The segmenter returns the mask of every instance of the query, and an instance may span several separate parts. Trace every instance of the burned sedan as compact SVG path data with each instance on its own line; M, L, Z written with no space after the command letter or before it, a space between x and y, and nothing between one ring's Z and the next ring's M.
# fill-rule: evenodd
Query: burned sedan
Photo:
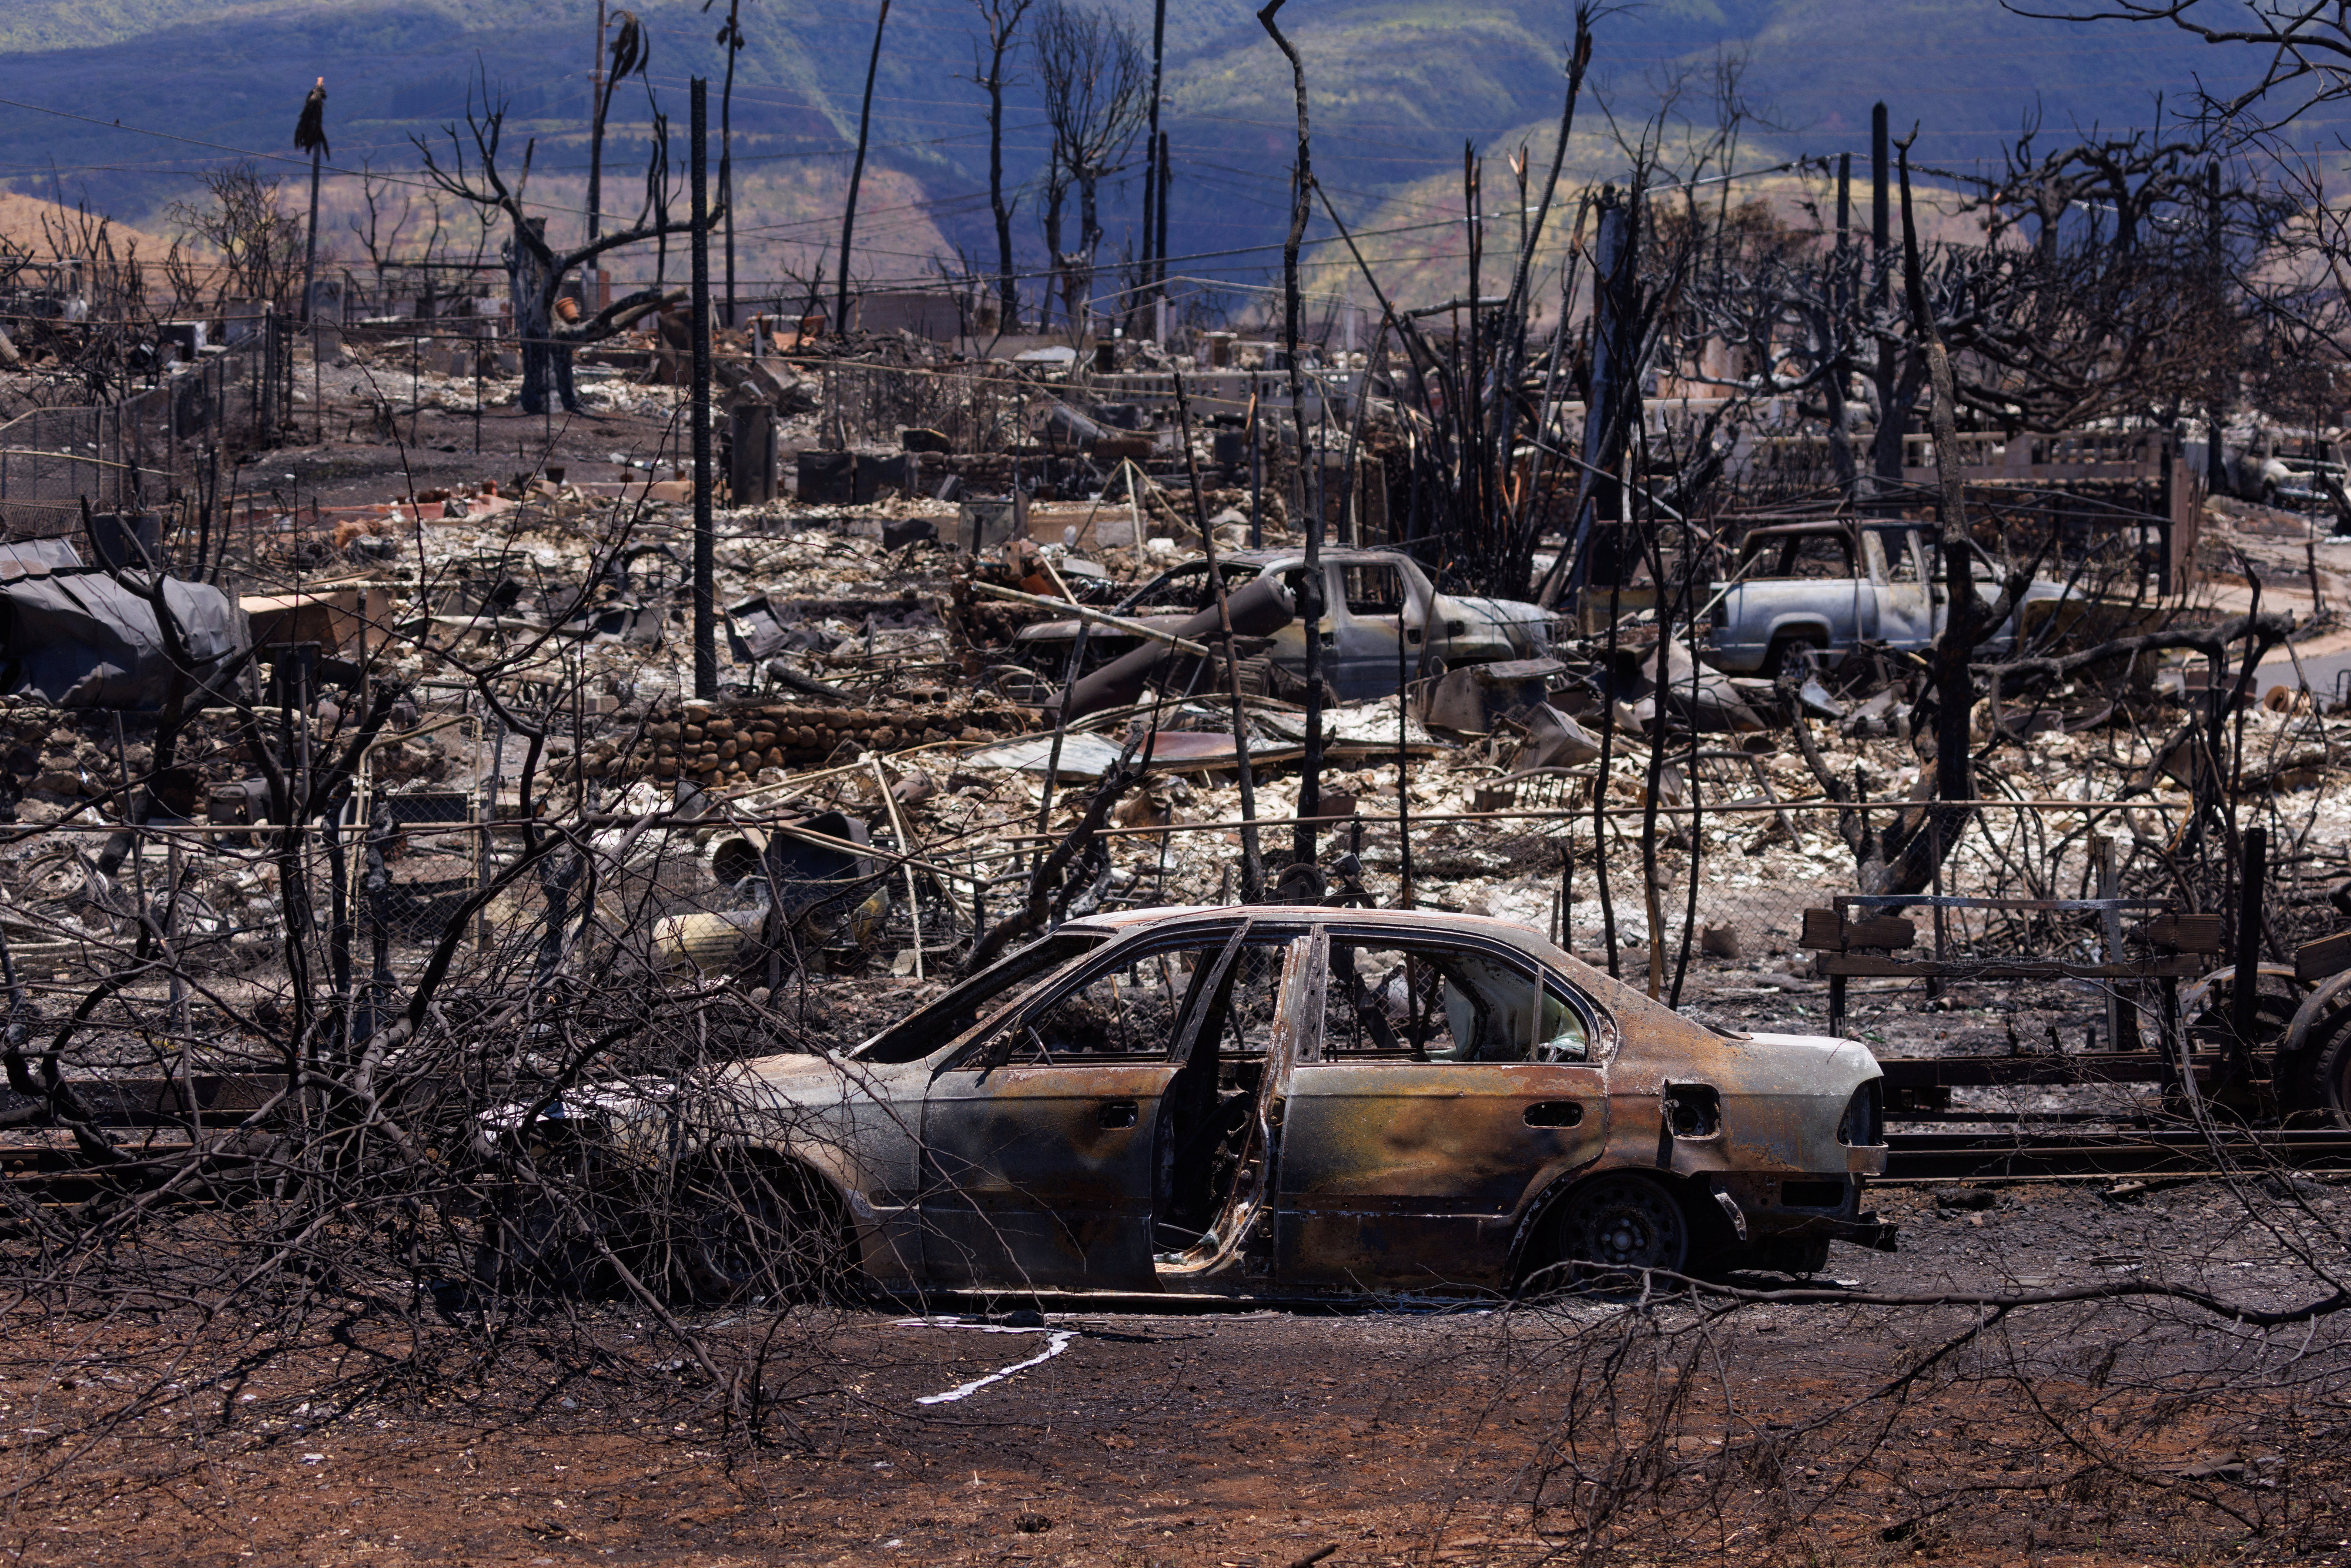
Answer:
M1499 1291L1564 1281L1581 1270L1753 1266L1813 1272L1835 1239L1890 1250L1895 1232L1862 1208L1865 1180L1884 1169L1879 1068L1861 1044L1826 1038L1726 1035L1675 1013L1581 964L1528 928L1479 916L1280 905L1141 912L1069 924L845 1053L779 1055L731 1068L720 1095L667 1095L634 1115L581 1105L616 1155L683 1172L676 1189L727 1198L682 1242L694 1290L717 1295L785 1283L775 1258L827 1252L883 1291L1098 1292L1290 1298L1448 1290Z

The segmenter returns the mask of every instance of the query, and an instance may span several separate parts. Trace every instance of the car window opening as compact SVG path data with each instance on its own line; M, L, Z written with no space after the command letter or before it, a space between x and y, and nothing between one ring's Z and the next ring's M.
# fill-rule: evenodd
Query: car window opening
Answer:
M1393 565L1372 563L1349 563L1343 568L1343 600L1350 615L1395 617L1405 607L1402 572Z
M1426 1062L1582 1062L1591 1059L1591 1033L1583 1016L1521 966L1482 951L1434 945L1371 946L1333 939L1322 1049L1324 1061Z
M853 1059L883 1065L904 1064L921 1060L945 1043L968 1031L1004 994L1081 956L1108 940L1108 933L1067 926L1012 953L949 990L945 995L847 1053Z

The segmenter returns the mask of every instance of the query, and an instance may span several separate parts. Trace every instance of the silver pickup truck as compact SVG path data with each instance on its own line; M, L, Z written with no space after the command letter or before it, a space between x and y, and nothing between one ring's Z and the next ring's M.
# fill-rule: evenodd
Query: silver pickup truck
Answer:
M1729 580L1713 584L1709 663L1728 672L1777 674L1791 660L1811 653L1841 653L1866 641L1917 653L1931 648L1948 619L1945 594L1922 525L1907 520L1836 519L1755 527L1743 538L1739 569ZM1985 648L1995 653L2012 646L2021 624L2048 612L2043 608L2066 596L2061 584L2035 580ZM1996 610L2002 591L1987 564L1978 560L1974 586L1985 612Z

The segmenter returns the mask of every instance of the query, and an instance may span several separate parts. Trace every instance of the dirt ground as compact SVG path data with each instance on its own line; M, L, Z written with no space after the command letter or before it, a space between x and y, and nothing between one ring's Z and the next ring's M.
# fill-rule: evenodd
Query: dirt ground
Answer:
M1759 1302L1725 1316L1614 1296L1547 1306L1416 1302L1353 1312L1056 1312L1046 1320L875 1312L709 1315L711 1336L768 1335L768 1419L758 1442L726 1420L708 1382L626 1308L593 1309L562 1333L517 1325L489 1364L490 1336L440 1326L440 1351L332 1323L217 1377L199 1375L204 1332L176 1322L65 1323L11 1343L0 1388L0 1549L20 1563L1012 1563L1280 1568L1295 1563L1648 1562L1741 1553L1771 1562L2091 1563L2342 1560L2343 1352L2327 1325L2226 1332L2207 1316L2112 1301L2028 1312L1890 1392L1913 1358L1980 1322L1971 1311ZM2291 1257L2339 1224L2338 1188L2271 1181L2237 1190L2206 1181L2115 1197L2078 1184L2022 1185L1978 1197L1886 1190L1879 1205L1906 1226L1896 1256L1836 1250L1834 1283L1855 1291L2049 1290L2135 1279L2201 1286L2235 1303L2273 1307L2323 1292ZM2306 1369L2296 1398L2241 1374L2273 1354ZM1061 1352L947 1402L922 1403L1052 1349ZM159 1385L152 1371L184 1333L182 1374ZM1595 1476L1623 1495L1597 1517Z

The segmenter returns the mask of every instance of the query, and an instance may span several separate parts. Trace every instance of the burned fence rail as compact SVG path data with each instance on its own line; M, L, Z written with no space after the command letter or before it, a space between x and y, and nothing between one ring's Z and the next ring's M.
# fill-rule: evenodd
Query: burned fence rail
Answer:
M2338 1129L2149 1128L2116 1132L2055 1131L2045 1129L2001 1133L1897 1131L1888 1134L1887 1171L1875 1180L1884 1183L2199 1176L2282 1167L2313 1171L2351 1170L2351 1134Z

